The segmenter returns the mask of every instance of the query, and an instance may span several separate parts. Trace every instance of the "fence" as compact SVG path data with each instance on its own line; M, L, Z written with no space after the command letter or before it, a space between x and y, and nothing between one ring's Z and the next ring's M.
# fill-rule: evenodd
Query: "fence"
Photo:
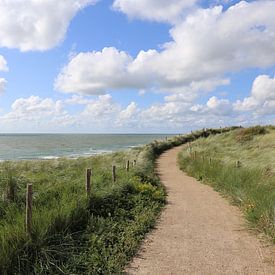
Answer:
M33 200L33 188L32 184L28 184L27 186L26 193L26 205L25 222L26 234L30 237L31 237L32 229L32 220ZM91 194L92 172L92 171L91 167L90 169L89 167L87 170L86 168L86 178L85 187L88 198ZM116 167L114 164L112 167L112 180L114 184L117 180ZM130 162L128 159L125 167L127 172L131 171L130 170ZM132 165L135 166L137 162L135 161L137 160L133 160Z

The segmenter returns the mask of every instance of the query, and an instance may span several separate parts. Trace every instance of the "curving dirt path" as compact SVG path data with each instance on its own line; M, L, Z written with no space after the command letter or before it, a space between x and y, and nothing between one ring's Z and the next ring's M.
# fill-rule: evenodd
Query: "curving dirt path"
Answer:
M168 191L168 205L162 214L156 229L153 233L148 236L141 249L140 253L125 271L130 274L150 274L154 275L163 274L269 274L275 274L274 259L272 248L265 245L250 232L246 228L244 219L239 210L222 197L210 187L202 184L180 171L177 165L177 155L182 147L177 147L162 154L158 161L158 171L161 179Z

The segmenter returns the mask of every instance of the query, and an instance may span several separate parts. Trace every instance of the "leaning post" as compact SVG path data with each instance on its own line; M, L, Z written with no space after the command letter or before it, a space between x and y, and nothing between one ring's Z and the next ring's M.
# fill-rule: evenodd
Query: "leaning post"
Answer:
M112 176L113 182L116 182L116 167L114 164L112 167Z
M89 196L91 192L91 169L89 168L90 169L86 169L86 188L87 196Z
M25 221L26 231L27 235L31 236L32 230L32 197L33 193L32 188L32 184L28 184L27 186L26 197L26 214Z

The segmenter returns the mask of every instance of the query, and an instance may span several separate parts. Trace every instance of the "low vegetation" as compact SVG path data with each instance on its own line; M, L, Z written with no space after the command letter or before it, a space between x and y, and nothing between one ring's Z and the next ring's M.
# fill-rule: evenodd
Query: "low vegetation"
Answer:
M0 204L0 274L88 274L115 273L120 271L136 250L141 239L148 230L153 227L155 220L165 201L165 191L153 174L152 165L146 172L146 180L140 180L144 170L139 166L131 167L127 174L125 167L126 160L140 158L141 150L133 150L126 153L119 152L114 154L75 160L36 161L4 163L1 167L1 175L0 182L4 198ZM34 191L33 220L33 228L31 238L26 235L24 224L24 215L26 183L32 183ZM85 190L85 169L92 166L92 194L88 199ZM113 184L111 170L112 164L117 164L117 181Z
M179 156L179 161L181 169L205 183L209 184L224 195L231 198L232 202L240 207L243 211L251 227L265 234L275 243L275 128L271 126L267 127L257 126L245 129L239 129L215 136L212 135L206 139L199 139L193 142L190 147L188 145Z
M137 148L126 152L120 152L88 158L80 158L76 160L63 159L48 161L33 161L5 162L0 164L0 209L0 274L103 274L120 273L135 253L146 233L153 227L160 212L165 203L165 191L154 171L155 158L164 151L175 146L203 137L231 130L227 129L209 130L196 132L189 135L175 137L165 141L156 141L141 148ZM26 235L24 222L25 216L25 200L26 186L29 182L33 184L33 225L31 236ZM87 168L92 168L92 191L88 198L85 189L85 172ZM130 171L126 172L125 165L127 160L137 160L136 166L130 166ZM115 164L117 168L117 182L112 181L111 167Z

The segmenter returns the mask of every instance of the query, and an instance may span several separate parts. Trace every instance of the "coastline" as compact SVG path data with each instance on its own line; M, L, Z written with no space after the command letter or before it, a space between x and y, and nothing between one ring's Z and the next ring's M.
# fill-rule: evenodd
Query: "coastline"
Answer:
M6 161L47 160L64 158L75 159L82 157L87 157L120 151L124 151L129 149L143 146L156 140L164 140L166 136L172 137L170 135L158 135L150 134L140 135L142 134L134 135L133 134L127 135L93 135L71 134L67 135L63 134L42 135L40 134L24 135L15 134L11 136L0 134L0 162Z

